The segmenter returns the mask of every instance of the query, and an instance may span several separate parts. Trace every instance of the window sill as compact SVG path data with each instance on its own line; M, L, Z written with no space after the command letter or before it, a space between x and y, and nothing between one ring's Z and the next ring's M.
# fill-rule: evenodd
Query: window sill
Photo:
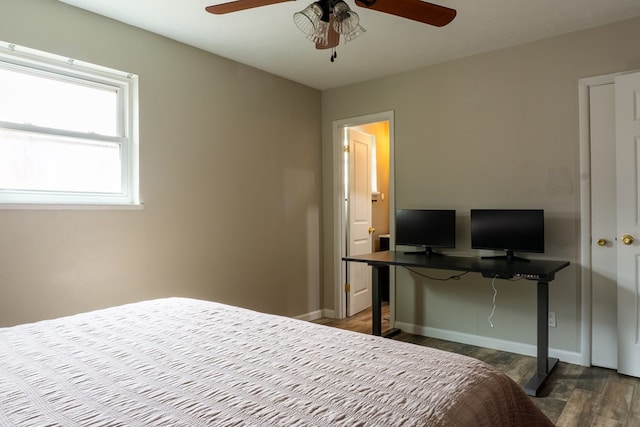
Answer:
M144 210L144 204L62 204L50 203L52 204L44 203L0 203L0 210Z

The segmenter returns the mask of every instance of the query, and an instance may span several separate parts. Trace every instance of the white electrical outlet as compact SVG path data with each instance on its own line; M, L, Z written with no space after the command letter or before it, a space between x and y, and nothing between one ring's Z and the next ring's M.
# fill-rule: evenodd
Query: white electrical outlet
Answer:
M556 313L554 312L549 312L548 315L548 326L553 328L557 327L556 318Z

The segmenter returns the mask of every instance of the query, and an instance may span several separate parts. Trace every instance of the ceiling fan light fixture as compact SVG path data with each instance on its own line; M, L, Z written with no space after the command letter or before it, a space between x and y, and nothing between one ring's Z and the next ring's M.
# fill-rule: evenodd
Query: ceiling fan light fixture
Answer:
M333 22L334 18L335 17L331 16L330 21L327 28L326 40L321 41L316 43L316 49L333 49L338 46L340 39L340 34L334 29Z
M359 25L359 19L357 14L353 13L350 17L341 21L336 20L334 23L334 28L337 32L343 36L346 42L350 41L366 31L363 27Z
M340 0L334 5L333 10L333 14L334 20L333 25L335 30L339 33L343 35L351 32L359 25L359 18L358 14L352 11L349 7L344 1Z
M300 31L306 34L308 38L311 38L316 31L323 15L322 8L318 2L314 2L301 11L294 13L293 18L294 22Z
M344 0L319 0L305 7L302 11L294 13L293 19L297 27L315 44L317 49L333 49L331 59L332 61L336 58L335 48L339 45L341 35L346 43L350 41L366 31L359 24L359 15L351 10Z
M358 25L350 32L342 35L345 42L346 43L350 42L351 41L357 37L367 31L366 30L366 29L359 25Z
M320 20L317 25L315 31L307 37L312 41L317 44L327 44L328 40L329 26L330 28L329 22L325 22Z

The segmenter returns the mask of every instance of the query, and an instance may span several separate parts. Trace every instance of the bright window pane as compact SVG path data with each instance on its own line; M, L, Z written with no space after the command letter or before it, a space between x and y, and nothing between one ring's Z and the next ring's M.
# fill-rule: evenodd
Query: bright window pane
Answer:
M118 94L116 88L88 86L76 81L68 81L43 75L25 73L8 69L0 69L0 120L20 124L27 124L50 128L112 136L118 135L117 120L117 111Z
M121 193L121 144L80 141L68 138L51 137L14 132L0 132L0 189L8 190L105 193Z
M10 206L26 204L41 205L134 205L139 203L138 182L137 100L138 94L138 76L128 73L20 46L0 42L0 204Z

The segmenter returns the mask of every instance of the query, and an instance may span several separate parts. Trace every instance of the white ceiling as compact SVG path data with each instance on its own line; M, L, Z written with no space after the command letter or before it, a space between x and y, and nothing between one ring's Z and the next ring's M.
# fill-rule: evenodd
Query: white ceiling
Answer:
M60 0L67 3L147 30L321 90L350 84L475 54L591 27L640 16L640 0L437 0L433 2L457 10L457 16L449 25L440 28L355 6L355 0L346 0L349 6L360 15L360 23L368 31L348 44L338 46L338 58L332 64L329 50L318 50L293 23L292 15L310 4L312 0L293 1L222 15L213 15L204 10L206 6L226 2L222 0Z

